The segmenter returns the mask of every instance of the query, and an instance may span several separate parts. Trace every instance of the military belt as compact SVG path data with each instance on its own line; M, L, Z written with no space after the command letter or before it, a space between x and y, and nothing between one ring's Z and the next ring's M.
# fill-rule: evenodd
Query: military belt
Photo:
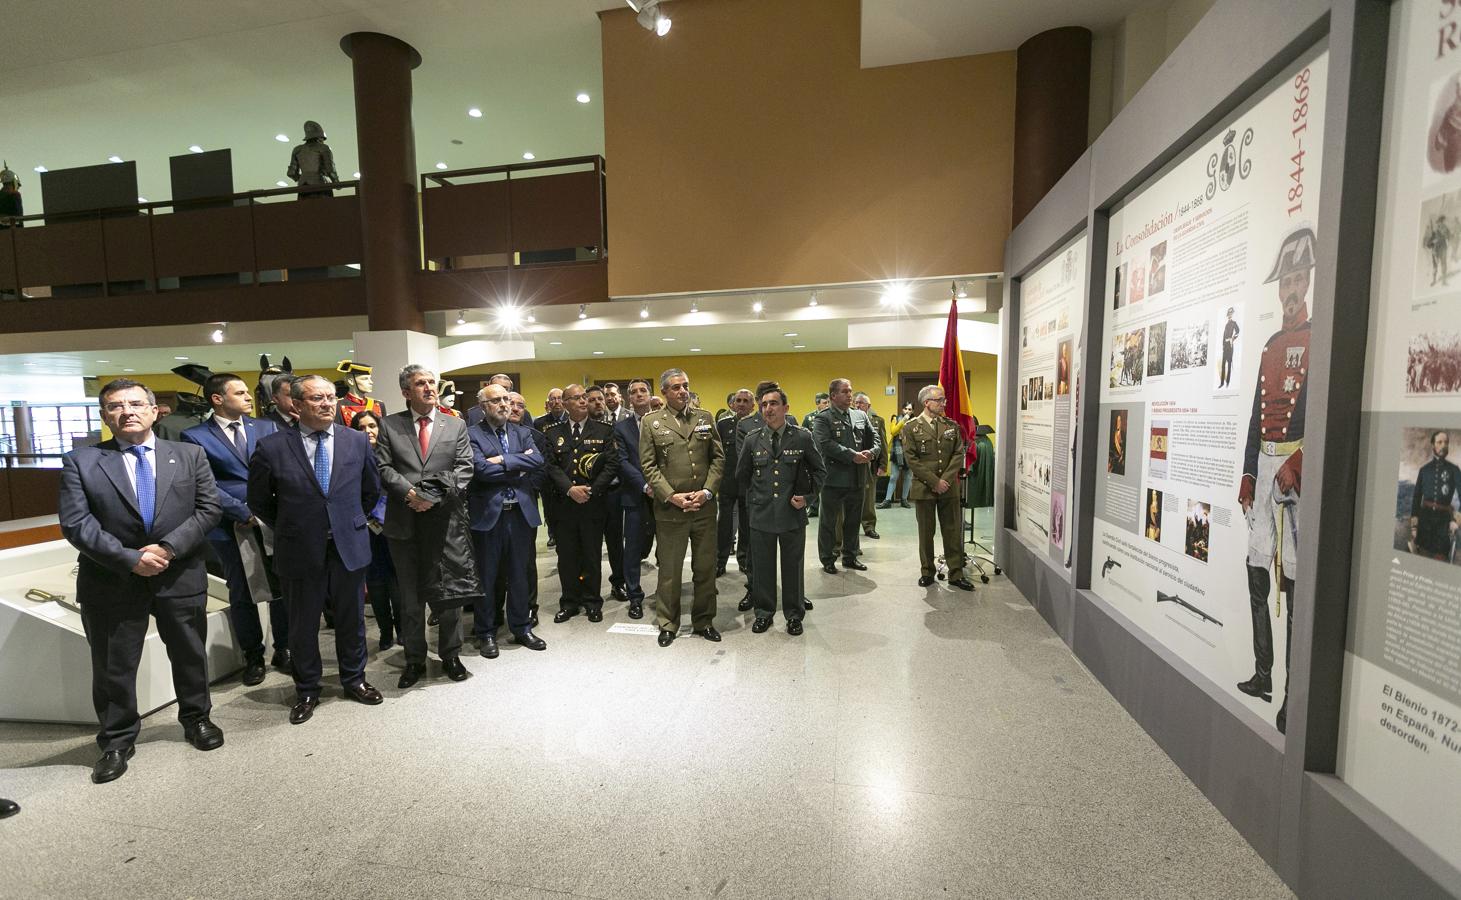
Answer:
M1294 441L1280 442L1264 441L1261 445L1261 450L1264 455L1273 456L1287 456L1303 448L1303 440L1299 439Z

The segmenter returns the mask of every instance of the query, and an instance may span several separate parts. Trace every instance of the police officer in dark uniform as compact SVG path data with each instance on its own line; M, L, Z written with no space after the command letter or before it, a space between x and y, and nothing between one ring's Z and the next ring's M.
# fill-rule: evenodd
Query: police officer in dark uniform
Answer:
M586 609L589 622L602 622L601 561L607 514L607 500L617 469L617 450L611 426L589 417L589 406L584 387L575 383L564 388L563 401L568 417L544 430L548 447L547 474L556 487L555 496L549 501L558 507L556 539L561 590L560 611L554 617L555 624L564 622Z
M1430 558L1449 562L1453 560L1453 548L1458 525L1456 515L1458 485L1461 485L1461 468L1448 461L1449 434L1445 431L1436 431L1431 434L1432 459L1419 469L1414 487L1410 520L1410 548L1413 553Z
M774 383L759 386L759 408L764 424L743 437L738 458L737 482L748 507L750 519L749 541L754 577L752 588L755 616L751 631L761 634L770 628L776 610L777 559L779 549L783 615L790 635L801 635L804 612L804 567L808 504L819 491L825 476L825 469L810 432L788 420L786 394Z

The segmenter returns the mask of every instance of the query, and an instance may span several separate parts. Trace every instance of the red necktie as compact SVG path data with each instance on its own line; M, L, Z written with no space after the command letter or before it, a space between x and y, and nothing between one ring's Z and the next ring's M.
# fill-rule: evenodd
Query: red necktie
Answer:
M418 441L423 459L427 456L429 439L428 427L430 423L430 418L426 416L422 416L418 421Z

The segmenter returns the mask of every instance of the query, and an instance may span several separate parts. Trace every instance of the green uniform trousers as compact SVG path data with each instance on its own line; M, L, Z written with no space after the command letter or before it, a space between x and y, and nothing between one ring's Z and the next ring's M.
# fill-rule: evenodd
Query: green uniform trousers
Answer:
M750 546L752 571L757 574L750 585L756 617L775 618L778 575L777 555L779 550L780 561L779 568L783 614L787 621L800 620L805 616L804 596L804 574L806 529L804 526L795 530L777 533L758 530L753 527L750 531Z
M695 513L685 513L677 508L657 505L655 509L657 582L656 593L657 623L661 630L678 631L681 615L682 571L687 549L690 553L694 594L691 615L692 628L699 630L712 626L716 612L717 520L717 501L712 500Z
M964 573L965 561L958 489L955 483L942 497L935 499L913 499L918 528L921 574L932 577L936 574L936 557L933 547L935 520L942 537L945 562L949 569L948 576L950 580L962 577Z

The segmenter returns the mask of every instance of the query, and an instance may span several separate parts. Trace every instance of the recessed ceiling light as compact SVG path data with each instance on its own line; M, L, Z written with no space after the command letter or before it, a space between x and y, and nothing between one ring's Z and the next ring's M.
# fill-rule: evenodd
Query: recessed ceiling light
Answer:
M475 118L481 118L483 114L480 108L473 107L468 110L468 116Z
M604 351L600 350L595 350L591 352L594 355L604 355Z
M880 305L891 305L900 306L909 302L911 295L911 288L906 283L896 282L887 285L880 299Z
M536 324L537 321L535 312L529 311L526 316L526 321L530 324Z
M226 327L221 327L213 330L210 334L211 341L215 343L223 343L226 337Z
M799 344L793 344L793 349L804 349L806 345L802 344L798 343Z
M789 338L798 336L798 332L787 332L782 335Z
M561 341L556 340L548 342L551 346L561 346L563 342Z
M587 318L586 304L579 304L578 315L577 314L578 319L583 320Z
M752 311L755 313L759 313L763 311L764 307L763 303L759 298L753 302L752 307Z
M34 363L36 362L31 362L27 361L22 364L27 367L32 367L38 364Z
M358 271L362 269L362 264L358 263L347 263L346 267Z
M291 139L285 134L281 133L275 135L275 140L279 142L287 143Z
M189 356L175 356L174 359L178 361L185 361L189 360Z
M456 322L457 325L462 325L466 322L464 310L459 312Z
M108 157L108 160L113 163L120 163L124 160L119 156L113 155Z
M673 337L661 337L662 342L673 342L677 339Z
M189 145L189 151L193 153L200 153L204 152L203 148L199 145Z
M39 165L34 167L34 171L38 173L44 173L48 171L47 167L43 165Z
M361 177L361 172L357 171L353 173L352 178L355 180L359 180Z
M530 151L523 153L523 160L533 160L536 158L534 153Z
M102 359L98 359L94 361L100 364L104 364L112 362L109 360Z
M288 182L281 180L276 182L277 187L289 187L290 185Z
M641 308L639 315L640 319L645 319L649 318L649 306L646 302Z
M818 307L818 297L816 292L812 292L808 304L811 307Z
M585 104L589 103L591 99L590 95L586 92L580 92L575 96L578 103Z
M690 306L690 310L691 314L700 312L698 305L698 299L692 299Z
M697 347L691 347L693 348L689 348L690 352L701 352L701 348Z
M434 166L439 170L444 170L448 168L447 164L443 161L438 161Z
M139 196L136 200L140 203L144 203L144 204L149 202L146 197Z
M131 368L124 368L122 372L127 373L135 372L135 369Z

